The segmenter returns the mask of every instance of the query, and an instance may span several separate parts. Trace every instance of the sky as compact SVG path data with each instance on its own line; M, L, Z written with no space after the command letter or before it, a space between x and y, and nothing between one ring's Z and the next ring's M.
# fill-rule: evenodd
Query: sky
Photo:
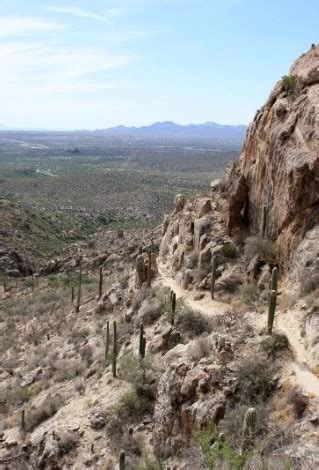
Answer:
M132 126L146 125L158 121L170 120L183 124L213 121L225 124L248 124L268 96L275 82L288 72L292 62L318 40L319 9L317 0L205 0L0 0L0 123L8 127L62 129L87 129L104 128L120 124Z

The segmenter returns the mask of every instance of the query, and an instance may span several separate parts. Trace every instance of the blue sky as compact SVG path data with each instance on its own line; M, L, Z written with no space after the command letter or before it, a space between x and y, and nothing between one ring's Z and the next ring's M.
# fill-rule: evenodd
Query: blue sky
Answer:
M0 0L0 60L1 66L0 87L0 122L8 126L66 129L101 128L119 124L142 125L156 121L171 120L181 123L213 121L230 124L249 123L257 109L263 104L275 82L288 71L293 60L318 40L319 13L317 0L298 1L294 0L261 1L243 0L68 0L55 1L41 0Z

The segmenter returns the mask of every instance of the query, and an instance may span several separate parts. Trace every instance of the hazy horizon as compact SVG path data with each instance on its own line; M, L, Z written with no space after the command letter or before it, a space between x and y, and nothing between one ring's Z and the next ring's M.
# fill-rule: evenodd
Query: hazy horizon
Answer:
M228 125L248 125L258 108L263 104L277 80L287 73L292 62L317 39L317 2L311 0L301 8L296 0L282 0L279 11L274 0L262 5L251 0L228 0L224 2L200 0L94 0L60 1L12 0L2 2L2 13L0 17L0 57L4 73L0 76L0 94L2 105L0 123L9 128L64 130L93 130L121 125L138 127L160 121L173 121L183 125L211 121Z
M0 124L0 131L36 131L43 132L47 131L58 132L87 131L104 130L121 127L128 128L134 128L138 129L144 127L149 127L155 124L171 123L178 126L203 126L209 124L214 124L218 126L224 126L239 127L243 126L247 127L248 125L240 123L238 124L232 124L218 123L213 121L201 122L191 122L184 124L177 122L168 120L166 121L158 121L147 123L142 124L137 126L133 125L132 126L119 123L109 127L104 127L100 126L96 128L84 128L80 129L74 128L65 129L53 128L30 128L26 127L16 128L8 126L2 122Z

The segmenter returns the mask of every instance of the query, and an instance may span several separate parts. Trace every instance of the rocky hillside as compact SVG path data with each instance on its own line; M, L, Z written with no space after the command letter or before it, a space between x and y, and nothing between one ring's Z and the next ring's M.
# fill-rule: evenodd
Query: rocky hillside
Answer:
M198 470L313 469L319 466L319 355L318 252L319 226L317 217L318 185L318 160L315 147L317 137L315 79L318 68L318 47L313 47L276 86L264 108L258 113L249 131L240 162L232 166L224 179L214 181L208 193L188 201L182 194L176 195L173 213L166 217L161 228L153 231L123 231L99 233L86 243L76 243L68 256L53 259L34 275L10 279L0 290L0 468L25 469L53 469Z

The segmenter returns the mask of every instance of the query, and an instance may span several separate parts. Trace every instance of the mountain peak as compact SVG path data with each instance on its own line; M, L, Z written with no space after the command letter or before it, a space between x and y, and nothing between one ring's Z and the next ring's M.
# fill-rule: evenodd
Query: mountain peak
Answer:
M204 138L208 138L221 140L223 139L230 140L228 139L240 140L240 141L244 139L247 127L244 125L224 125L213 122L208 122L201 124L192 124L184 125L178 124L172 121L159 121L148 125L137 127L127 127L122 125L97 131L107 135L123 135L153 137Z

